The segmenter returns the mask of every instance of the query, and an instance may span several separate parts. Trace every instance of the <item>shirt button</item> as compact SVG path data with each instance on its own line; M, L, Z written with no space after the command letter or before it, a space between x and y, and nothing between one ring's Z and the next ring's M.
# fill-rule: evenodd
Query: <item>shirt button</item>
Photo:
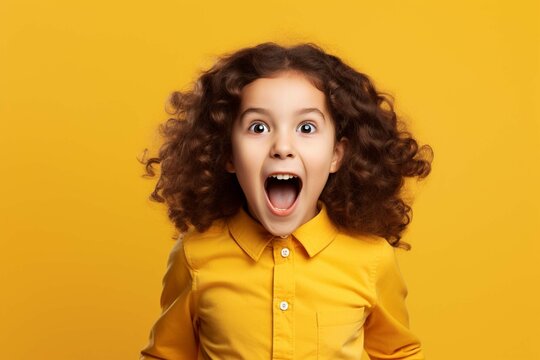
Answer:
M285 258L289 256L290 252L291 251L287 248L282 248L281 252L281 256Z
M287 310L289 305L288 304L286 301L281 301L279 305L280 309L284 311Z

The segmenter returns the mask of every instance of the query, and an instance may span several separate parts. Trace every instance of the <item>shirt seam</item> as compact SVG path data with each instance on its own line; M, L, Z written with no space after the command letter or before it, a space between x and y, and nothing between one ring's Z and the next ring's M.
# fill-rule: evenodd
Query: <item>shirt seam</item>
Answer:
M197 308L198 298L197 294L198 284L198 270L193 265L193 259L189 253L188 248L188 242L183 234L181 234L179 240L183 242L183 251L184 257L186 261L186 265L190 274L191 280L191 287L190 296L192 300L193 308L193 325L197 324L199 316L197 312ZM196 333L195 335L198 342L198 334Z
M198 286L197 285L197 274L198 270L194 267L193 257L192 259L191 255L188 250L189 244L188 246L189 239L188 241L184 235L185 234L181 234L179 240L183 242L183 247L182 245L184 257L186 261L186 265L190 274L191 280L191 288L192 290L196 290Z
M370 278L371 282L372 290L374 294L374 300L373 307L374 309L377 305L378 307L379 297L376 284L377 276L379 272L382 256L383 248L380 248L378 252L377 251L377 256L374 262L373 263L372 268L370 272Z
M184 234L181 234L178 240L178 241L182 241L183 245L182 248L184 256L186 260L186 264L191 275L193 280L193 274L195 271L193 264L193 260L189 254L188 253L188 241Z

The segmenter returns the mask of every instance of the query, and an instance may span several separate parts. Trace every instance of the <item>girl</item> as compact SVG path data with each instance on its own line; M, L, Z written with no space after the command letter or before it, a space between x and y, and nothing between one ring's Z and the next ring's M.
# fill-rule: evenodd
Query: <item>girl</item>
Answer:
M161 176L151 197L168 205L169 216L181 233L170 254L161 297L162 314L152 327L148 345L141 351L141 359L360 359L364 349L372 359L424 359L420 341L410 330L405 302L407 290L395 257L395 247L410 248L400 237L410 220L411 209L400 196L405 177L425 178L430 172L433 152L428 145L420 147L396 116L391 100L375 89L370 79L312 43L286 47L273 43L264 43L221 57L212 68L202 73L191 91L173 93L169 99L171 117L160 129L166 140L157 157L145 160L147 175L154 176L152 164L161 164Z

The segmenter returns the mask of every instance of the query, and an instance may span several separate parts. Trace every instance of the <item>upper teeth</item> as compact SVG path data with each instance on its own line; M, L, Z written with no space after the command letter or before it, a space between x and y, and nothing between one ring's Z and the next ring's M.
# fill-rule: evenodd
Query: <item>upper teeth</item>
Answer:
M297 178L298 177L294 175L284 174L275 174L270 176L279 180L288 180L293 178Z

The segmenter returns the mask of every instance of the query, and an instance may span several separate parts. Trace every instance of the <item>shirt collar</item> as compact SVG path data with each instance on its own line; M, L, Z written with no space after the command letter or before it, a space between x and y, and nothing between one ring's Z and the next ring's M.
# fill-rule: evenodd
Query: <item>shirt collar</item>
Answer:
M258 261L265 247L270 243L274 236L265 229L259 222L254 219L245 211L243 207L240 207L239 211L227 221L228 227L231 235L236 242L254 261ZM300 243L305 249L309 256L312 257L316 255L332 242L338 231L329 218L325 204L320 200L316 203L320 211L316 216L295 230L292 234Z

